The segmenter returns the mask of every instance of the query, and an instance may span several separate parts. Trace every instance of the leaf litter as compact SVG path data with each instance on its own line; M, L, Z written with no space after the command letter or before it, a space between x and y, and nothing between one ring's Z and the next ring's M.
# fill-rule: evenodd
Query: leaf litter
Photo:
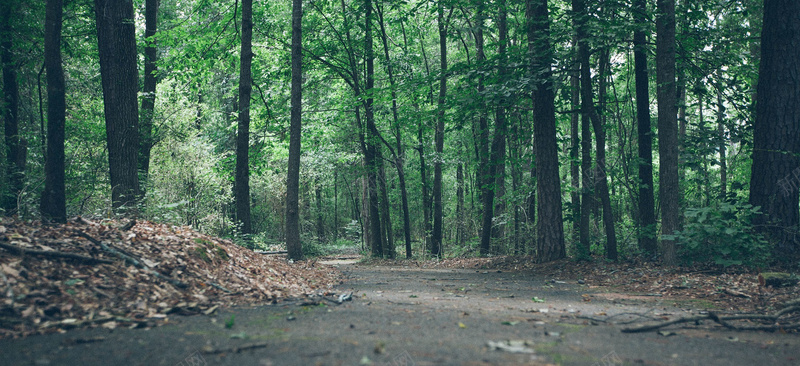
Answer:
M44 225L38 222L24 222L10 218L0 219L0 332L0 338L16 337L39 333L60 332L79 326L114 328L122 326L133 327L150 327L168 322L170 315L211 314L221 306L273 303L284 299L332 295L331 287L340 281L341 275L335 268L310 260L291 263L284 258L262 255L225 240L203 234L189 228L139 221L125 232L116 221L94 222L78 217L62 225Z

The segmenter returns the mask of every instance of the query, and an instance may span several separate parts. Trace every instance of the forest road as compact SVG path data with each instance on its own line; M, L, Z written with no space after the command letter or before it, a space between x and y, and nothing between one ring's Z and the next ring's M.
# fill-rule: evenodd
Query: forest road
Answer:
M170 317L170 324L151 329L79 329L60 334L33 336L22 339L0 341L0 365L156 365L179 366L235 365L570 365L800 365L800 336L793 334L730 331L706 324L671 328L661 332L620 333L625 322L686 316L699 311L691 308L694 302L679 302L654 296L636 296L610 293L608 289L592 288L573 279L554 279L527 272L453 269L426 269L414 267L340 264L348 279L336 289L339 293L352 293L352 300L338 305L327 300L316 306L287 302L269 305L223 309L209 316L203 315Z

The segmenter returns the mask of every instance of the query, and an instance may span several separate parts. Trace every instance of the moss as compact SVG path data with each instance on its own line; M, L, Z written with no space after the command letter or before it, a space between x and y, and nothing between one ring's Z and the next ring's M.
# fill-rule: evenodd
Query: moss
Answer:
M221 247L215 245L216 253L218 257L224 261L228 261L230 258L230 257L226 250Z
M205 262L210 263L213 261L211 259L208 255L207 251L202 247L195 247L193 251L193 254Z

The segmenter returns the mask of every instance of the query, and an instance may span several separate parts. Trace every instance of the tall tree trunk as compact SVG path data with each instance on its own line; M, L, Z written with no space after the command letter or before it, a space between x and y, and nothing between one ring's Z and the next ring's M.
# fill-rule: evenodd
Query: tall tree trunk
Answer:
M603 209L603 220L606 237L605 249L607 258L611 260L616 260L618 255L616 235L614 225L614 217L609 193L608 178L606 167L606 146L605 117L602 116L593 118L593 127L596 139L596 170L597 190L600 196ZM608 49L601 50L599 92L598 94L601 105L605 105L605 96L607 92L606 80L610 61L610 55ZM601 109L605 115L605 108L601 108Z
M676 56L675 23L675 0L658 0L656 17L657 35L656 45L657 73L658 127L659 151L659 198L661 209L661 235L673 235L680 225L680 192L678 176L678 132L677 127L675 63ZM664 264L673 265L677 260L675 240L661 237L660 249Z
M302 106L302 0L292 0L292 9L291 80L290 138L287 177L286 220L286 244L289 258L296 260L302 258L302 248L300 240L299 191L299 178L301 147L301 138L302 122L301 118Z
M560 259L566 256L563 233L563 225L557 142L554 97L552 75L553 49L550 43L550 31L547 0L527 0L526 7L527 28L529 43L528 51L532 58L531 71L535 81L533 93L534 134L537 163L537 188L538 204L537 235L537 260L544 262Z
M438 4L438 23L440 54L440 69L437 120L435 131L435 149L437 156L434 166L433 201L434 208L433 213L433 227L431 253L434 257L442 255L443 227L442 177L442 165L444 140L445 108L447 85L447 28L445 22L444 5L440 1Z
M411 236L410 215L408 205L407 190L404 171L404 151L402 143L402 133L398 115L397 96L396 86L391 59L389 54L388 39L383 15L382 6L377 6L381 33L381 37L387 68L387 72L391 88L393 124L395 133L395 152L394 163L397 170L401 196L401 204L403 215L404 232L406 255L407 258L411 258L412 254L411 249Z
M235 200L237 221L241 225L240 230L242 234L252 234L252 228L250 206L249 163L250 119L250 103L252 88L252 75L251 64L253 55L252 48L252 0L242 0L242 21L240 67L239 91L238 98L238 122L236 142Z
M478 141L479 174L477 178L480 189L480 199L482 203L482 218L480 252L481 255L488 255L491 248L491 239L494 211L494 186L495 182L491 166L493 161L490 159L489 140L489 131L488 118L486 113L485 104L480 107L478 119ZM484 41L483 30L485 23L485 16L483 12L485 5L482 0L477 3L476 18L476 24L474 34L476 46L476 63L481 66L486 60L484 49ZM478 77L478 83L477 87L478 95L482 95L485 91L484 78L482 75Z
M798 205L800 180L800 85L798 78L800 74L800 2L792 0L776 0L764 2L763 29L761 39L761 59L757 94L753 157L750 191L750 204L761 206L766 216L755 221L759 230L769 235L771 240L777 244L774 250L779 257L787 259L800 257L800 238L797 233L800 222Z
M574 27L576 31L576 43L580 74L581 114L581 198L579 246L579 256L587 258L590 254L591 243L590 226L590 216L593 210L594 202L593 192L595 184L591 166L591 121L593 110L593 102L590 63L590 52L588 45L587 20L588 16L584 0L572 0L572 6Z
M580 124L580 63L576 51L573 55L572 71L570 73L571 98L570 104L573 111L570 117L570 140L571 144L569 149L570 163L571 190L570 195L570 207L572 226L571 238L573 243L580 239L581 227L581 203L580 174L581 164L580 155L581 151ZM577 48L577 39L573 36L573 46ZM583 248L582 244L577 248Z
M315 185L315 192L316 214L316 224L317 238L320 243L326 243L323 211L322 197L322 186L318 180Z
M138 164L139 140L137 51L133 5L132 1L95 0L95 9L97 25L98 47L103 94L109 161L109 173L112 192L112 206L118 213L124 209L135 211L140 192L137 168Z
M63 0L48 0L46 6L45 33L45 62L47 73L47 89L48 101L47 114L48 118L47 133L47 153L45 161L45 189L42 195L41 208L43 219L49 221L62 223L66 222L65 175L65 115L66 111L65 94L65 84L61 53L61 40L63 9Z
M11 1L3 1L0 5L0 51L0 60L2 64L3 84L3 102L0 106L4 123L4 129L6 149L6 177L8 181L7 191L1 190L5 195L2 199L2 207L8 215L16 213L18 197L22 189L24 178L24 165L20 163L25 160L19 158L25 153L21 149L19 133L19 88L17 78L17 67L13 51L14 31L12 23L13 17L18 15L16 9L18 5ZM60 45L60 32L58 41Z
M364 41L366 70L365 92L369 94L365 97L365 109L366 131L367 136L365 161L367 166L368 185L369 191L370 219L372 250L372 255L378 257L384 257L383 239L380 214L379 179L380 170L382 165L378 132L375 123L373 106L374 100L373 96L374 80L374 57L372 31L372 13L373 9L371 0L365 0L364 4L365 14L365 37Z
M495 204L493 216L501 217L505 212L505 173L507 122L506 111L505 104L509 101L501 96L496 110L495 119L495 131L492 143L492 153L491 164L493 168L492 174L495 185ZM498 0L497 4L498 10L497 22L498 24L498 81L502 86L508 78L508 71L506 66L507 60L506 50L508 41L507 16L506 0ZM502 240L505 235L504 225L500 223L493 226L493 237L498 241L497 245L502 244Z
M381 198L380 202L381 206L382 226L383 237L386 244L383 252L386 257L394 259L396 255L393 230L390 211L390 204L388 196L388 190L386 182L386 175L382 156L379 151L379 155L377 160L379 173L378 178L380 189Z
M463 162L459 162L457 166L456 178L457 190L456 194L457 198L457 202L456 217L457 221L456 236L456 245L463 245L466 241L465 213L464 200L464 186L465 188Z
M140 147L138 168L140 173L140 180L142 195L146 189L149 173L151 151L154 144L153 133L153 123L156 95L157 79L157 55L156 40L155 36L157 31L158 10L160 0L146 0L145 5L145 38L144 61L143 94L140 113Z
M644 253L655 254L657 250L657 239L654 194L652 158L652 137L650 111L649 82L648 71L646 26L647 28L646 5L646 0L634 0L633 9L634 21L636 25L634 33L634 64L636 99L636 113L638 137L638 153L639 161L638 166L639 180L638 191L639 199L638 203L639 225L638 246Z

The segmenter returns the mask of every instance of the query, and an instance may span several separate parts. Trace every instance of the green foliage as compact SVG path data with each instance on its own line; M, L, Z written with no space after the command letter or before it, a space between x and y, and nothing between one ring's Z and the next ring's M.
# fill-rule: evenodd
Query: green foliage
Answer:
M759 208L751 205L738 202L731 203L721 202L705 207L687 209L685 213L686 221L683 230L678 232L673 236L679 246L679 253L684 260L689 263L697 262L704 263L709 262L726 267L732 265L763 266L770 260L771 250L770 246L763 236L755 232L752 225L753 218L762 214Z

